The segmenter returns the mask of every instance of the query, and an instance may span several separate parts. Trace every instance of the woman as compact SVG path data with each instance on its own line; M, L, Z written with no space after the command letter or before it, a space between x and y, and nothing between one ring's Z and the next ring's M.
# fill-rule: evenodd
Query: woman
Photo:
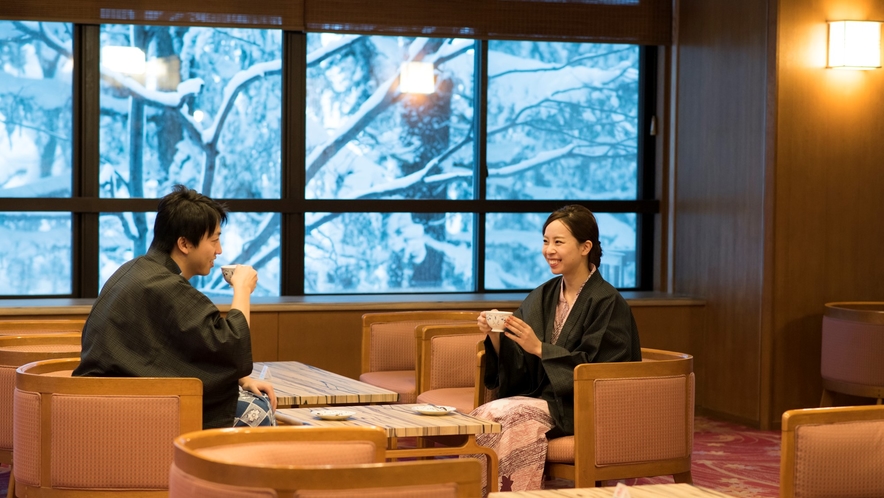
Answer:
M502 433L478 435L478 443L494 449L500 458L499 477L500 491L541 489L548 439L573 434L573 369L581 363L618 361L640 361L641 356L638 332L629 306L616 289L604 280L597 270L602 254L597 223L592 213L584 206L570 205L551 213L543 227L543 255L555 277L531 292L512 316L508 317L503 334L492 332L482 312L478 319L478 327L485 333L486 369L484 382L488 389L497 389L498 398L475 409L471 415L501 422Z

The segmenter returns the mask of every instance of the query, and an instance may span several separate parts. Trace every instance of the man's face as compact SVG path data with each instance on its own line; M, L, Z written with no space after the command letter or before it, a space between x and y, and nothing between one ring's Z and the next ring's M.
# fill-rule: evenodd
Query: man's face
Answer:
M222 249L220 241L221 229L219 223L216 227L213 233L208 233L203 236L198 246L190 246L190 250L187 256L188 265L191 275L208 275L212 268L216 257L222 253Z

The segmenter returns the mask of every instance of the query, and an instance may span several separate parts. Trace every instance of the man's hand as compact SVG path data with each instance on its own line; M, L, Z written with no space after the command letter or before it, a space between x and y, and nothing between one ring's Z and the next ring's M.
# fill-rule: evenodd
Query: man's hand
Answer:
M258 279L257 271L251 265L237 265L235 270L231 278L231 286L236 290L245 290L250 295L256 287Z
M247 390L259 396L265 393L269 396L273 410L276 410L277 406L277 400L272 385L268 382L252 378L247 376L239 379L239 384L243 390Z

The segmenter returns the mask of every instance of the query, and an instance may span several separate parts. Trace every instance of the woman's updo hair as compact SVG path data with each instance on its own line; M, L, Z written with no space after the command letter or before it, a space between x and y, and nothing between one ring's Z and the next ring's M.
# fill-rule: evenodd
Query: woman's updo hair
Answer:
M554 221L558 220L566 226L577 240L581 244L588 240L592 243L592 247L588 256L588 262L599 268L602 254L602 249L599 240L599 230L597 222L592 212L584 206L578 205L567 205L557 210L550 214L543 226L542 234L544 233L548 225Z

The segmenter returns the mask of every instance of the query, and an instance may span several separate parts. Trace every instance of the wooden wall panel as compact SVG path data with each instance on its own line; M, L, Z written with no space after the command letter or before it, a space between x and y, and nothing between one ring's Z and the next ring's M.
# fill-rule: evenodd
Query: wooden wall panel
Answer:
M279 313L273 312L250 312L250 318L251 340L253 361L278 361Z
M736 2L728 0L681 0L677 49L676 157L674 268L674 291L699 296L706 300L706 335L700 339L704 371L702 404L705 409L739 420L758 424L762 338L760 331L764 262L764 200L767 61L767 2L763 0Z
M361 318L364 311L342 311L325 311L281 312L279 316L279 352L278 357L279 361L292 360L302 362L352 378L358 378L361 366L361 339L362 323Z
M819 370L823 305L827 302L857 300L884 301L884 259L880 255L884 242L884 230L880 229L884 213L884 149L881 144L884 128L884 70L858 71L826 69L827 20L850 19L884 20L884 4L871 0L780 0L777 135L775 279L772 418L778 420L784 410L818 405L821 389Z
M306 363L353 378L358 378L361 366L361 316L367 311L355 310L348 311L334 310L318 311L279 311L279 348L278 361L292 360ZM691 304L648 306L632 306L640 332L643 347L651 347L686 352L702 357L691 343L691 337L703 335L704 307L695 301ZM698 387L703 382L698 377Z
M694 306L633 306L632 310L638 327L642 347L667 350L687 353L694 356L694 370L696 377L696 404L702 406L708 403L706 365L707 356L702 349L706 317L706 308L702 305Z

